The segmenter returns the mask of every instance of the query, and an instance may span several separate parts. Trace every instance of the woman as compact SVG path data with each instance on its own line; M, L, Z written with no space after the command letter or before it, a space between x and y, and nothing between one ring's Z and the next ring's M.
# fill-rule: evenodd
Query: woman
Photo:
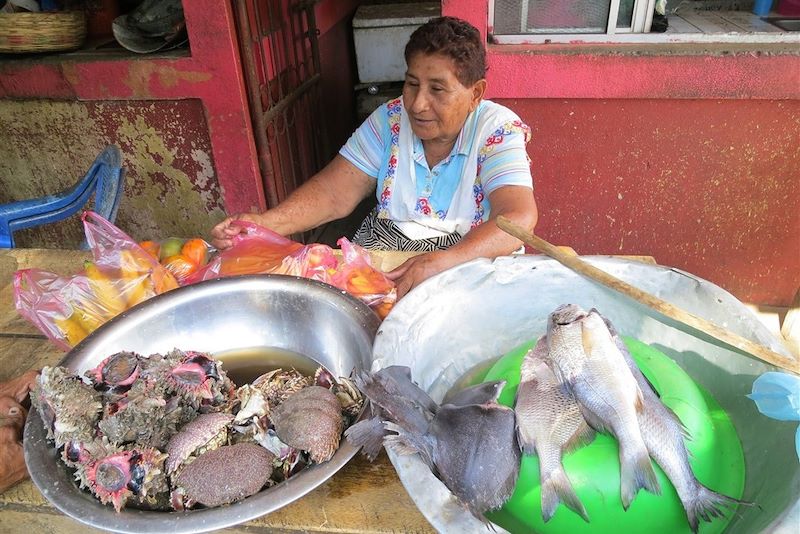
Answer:
M402 97L379 107L355 132L332 162L273 209L260 214L239 214L226 219L211 230L215 247L230 248L231 238L243 230L231 223L237 219L252 221L284 235L305 231L346 216L367 196L377 192L378 205L357 231L353 241L369 249L425 251L386 274L397 283L399 298L424 280L455 265L479 257L492 258L518 250L522 242L500 230L493 221L500 214L531 230L536 225L537 213L525 145L531 133L511 110L482 98L486 90L485 52L478 30L463 20L442 16L425 23L412 34L404 50L407 67Z

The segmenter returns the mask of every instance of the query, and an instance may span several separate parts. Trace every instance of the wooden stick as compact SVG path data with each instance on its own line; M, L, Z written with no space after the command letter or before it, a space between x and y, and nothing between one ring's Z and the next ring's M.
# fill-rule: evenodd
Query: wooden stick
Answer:
M800 367L797 360L780 354L680 308L653 295L633 286L622 280L583 261L577 255L563 250L530 233L503 216L497 216L496 225L509 234L521 240L528 245L540 251L576 272L602 284L647 306L661 314L710 336L728 345L773 365L795 373L800 372Z

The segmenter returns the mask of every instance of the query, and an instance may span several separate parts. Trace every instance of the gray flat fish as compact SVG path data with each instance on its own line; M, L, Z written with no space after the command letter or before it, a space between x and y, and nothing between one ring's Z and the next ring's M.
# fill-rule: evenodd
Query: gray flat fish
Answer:
M506 383L503 379L498 381L486 382L477 384L460 390L445 398L443 404L450 404L458 406L464 406L472 404L484 404L490 402L496 402Z
M441 406L431 424L429 431L434 443L433 458L439 477L453 494L462 501L475 516L484 521L484 512L501 507L512 495L519 473L521 454L516 442L515 431L515 415L512 409L493 402L479 405L475 404L460 406L450 404Z
M587 313L577 305L567 304L558 307L549 317L547 339L552 368L560 383L564 384L575 397L586 420L597 431L608 431L614 435L619 445L619 457L621 466L620 483L622 506L627 509L639 490L644 488L655 494L660 494L660 488L645 444L639 427L638 415L643 411L643 399L641 390L601 316L594 309Z
M383 438L383 445L401 454L418 453L431 470L466 507L480 520L485 521L484 512L501 507L512 494L517 480L521 455L515 439L515 415L512 409L499 405L494 400L503 386L502 382L482 388L476 388L466 394L468 399L475 400L485 399L488 394L491 398L487 402L462 406L447 404L437 407L433 413L418 403L418 394L404 395L410 385L397 383L411 380L409 376L381 372L362 373L356 377L356 383L365 396L380 409L385 420L383 425L391 433Z
M562 464L562 453L591 439L593 432L586 422L575 399L558 381L548 365L548 346L546 338L542 336L533 349L525 355L521 368L521 375L515 406L517 421L517 435L520 446L524 454L537 454L540 468L541 510L544 522L550 521L560 501L588 522L588 514L575 492Z
M430 422L434 416L434 412L419 402L424 402L428 395L412 381L410 373L402 372L402 367L382 369L374 373L363 372L355 376L355 382L360 391L369 399L377 415L349 427L345 433L346 438L353 446L372 447L377 446L373 454L366 454L371 461L390 437L397 438L388 428L386 421L397 425L404 430L404 439L396 439L392 442L397 450L405 453L418 452L429 467L435 470L432 458L431 444L427 442L427 433ZM438 410L438 406L431 400L433 410Z

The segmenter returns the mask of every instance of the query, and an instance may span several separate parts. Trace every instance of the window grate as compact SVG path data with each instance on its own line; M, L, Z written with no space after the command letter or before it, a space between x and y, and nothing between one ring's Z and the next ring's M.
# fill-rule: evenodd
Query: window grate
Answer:
M320 111L320 63L313 0L237 0L237 23L257 148L268 208L273 207L321 168L326 137Z

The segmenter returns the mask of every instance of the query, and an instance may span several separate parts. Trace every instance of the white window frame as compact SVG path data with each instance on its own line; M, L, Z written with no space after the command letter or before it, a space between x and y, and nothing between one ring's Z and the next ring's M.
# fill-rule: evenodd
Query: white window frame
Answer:
M524 33L522 26L527 24L527 18L523 14L527 12L528 0L523 0L520 15L521 35L491 35L491 43L496 44L625 44L712 43L789 44L800 44L800 32L784 31L748 12L733 12L741 19L750 19L744 23L753 27L749 32L737 31L735 26L728 29L714 27L714 22L694 21L692 13L678 12L682 16L692 21L691 25L684 19L668 13L669 29L662 33L649 33L653 15L655 0L637 0L634 5L631 28L616 28L616 22L619 6L619 0L611 0L610 14L605 33L598 28L584 31L576 30L566 34L562 28L558 33ZM489 0L488 24L490 28L494 27L495 0ZM694 26L700 29L693 32Z
M631 26L625 27L617 27L617 22L620 0L610 0L609 18L604 32L601 28L578 28L566 30L557 28L543 28L537 29L527 27L527 23L529 7L529 0L521 0L520 33L527 35L533 35L540 37L550 38L554 35L575 34L596 34L613 35L617 33L640 33L649 28L652 21L652 15L656 0L635 0L632 12ZM493 21L494 13L494 0L490 5L490 21Z

